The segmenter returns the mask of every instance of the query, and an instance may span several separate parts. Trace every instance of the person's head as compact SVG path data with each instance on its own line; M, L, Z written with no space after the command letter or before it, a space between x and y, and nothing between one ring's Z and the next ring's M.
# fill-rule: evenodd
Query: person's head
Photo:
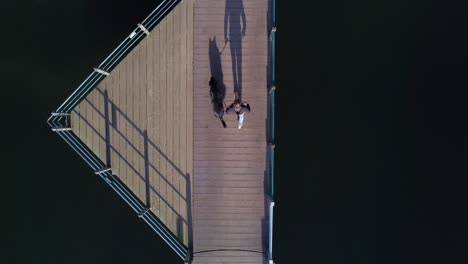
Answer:
M241 102L243 102L239 99L235 99L233 104L235 108L236 107L240 107L241 106Z

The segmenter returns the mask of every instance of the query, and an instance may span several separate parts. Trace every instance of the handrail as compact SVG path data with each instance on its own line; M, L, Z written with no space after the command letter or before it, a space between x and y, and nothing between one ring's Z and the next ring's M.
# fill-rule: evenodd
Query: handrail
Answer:
M112 173L106 166L79 138L66 124L61 124L61 119L70 114L73 109L81 102L90 91L96 88L96 84L106 77L120 60L148 34L143 29L151 30L159 22L165 17L180 0L164 0L144 19L142 23L131 32L104 60L51 115L46 121L49 125L88 165L97 174L138 214L140 218L148 224L150 228L154 230L185 263L188 263L191 257L189 253L189 249L158 219L132 191L115 176Z
M268 260L269 264L273 264L273 221L274 217L273 210L275 204L274 195L274 162L275 154L274 156L275 144L275 93L276 89L275 62L275 49L276 27L276 5L275 0L271 0L271 29L270 33L271 65L271 70L270 74L271 78L271 85L269 94L270 114L270 181L270 194L269 217L269 235L268 256Z
M179 241L173 234L151 211L142 215L142 219L174 250L176 254L184 260L188 259L188 248ZM77 153L94 171L98 171L106 167L104 163L71 131L61 131L57 134L73 149L77 152ZM141 200L125 185L121 183L119 179L114 176L110 171L98 175L139 215L147 209Z
M121 60L123 56L127 54L129 50L136 46L139 42L146 34L138 25L117 47L117 48L112 51L97 68L104 71L109 72L114 68L115 64ZM83 82L64 102L57 110L56 112L69 112L93 89L95 84L102 80L105 76L95 71L93 71ZM172 10L172 8L181 0L164 0L161 4L146 17L141 24L147 29L150 30L160 22L164 16Z

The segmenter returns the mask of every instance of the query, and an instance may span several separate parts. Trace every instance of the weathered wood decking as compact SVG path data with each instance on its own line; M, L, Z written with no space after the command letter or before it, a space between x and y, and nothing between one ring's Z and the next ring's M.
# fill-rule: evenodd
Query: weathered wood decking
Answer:
M98 157L112 168L112 172L136 194L164 224L188 246L193 249L193 263L264 263L267 249L267 218L266 191L269 162L267 155L267 125L268 9L269 0L196 0L182 0L112 71L73 111L71 116L72 130ZM245 117L244 126L241 130L237 129L237 119L233 116L224 116L229 128L224 128L211 112L208 81L212 75L226 90L226 103L231 103L235 97L234 92L251 104L252 112Z
M268 48L267 22L268 0L229 0L225 1L207 0L196 0L194 6L194 153L193 235L194 264L217 263L264 263L267 237L267 220L265 197L265 179L268 173L266 125L267 115L267 84ZM245 117L244 126L241 130L237 129L237 118L233 116L224 116L229 128L224 129L211 112L208 82L210 76L215 77L220 83L224 83L226 90L226 104L232 103L235 90L242 98L250 103L253 111ZM245 20L245 36L242 35Z
M122 180L154 213L163 223L187 245L189 237L188 228L188 209L190 201L190 178L193 174L193 25L193 9L191 0L186 0L179 3L110 73L78 106L72 113L72 129L92 151L112 168L112 172Z

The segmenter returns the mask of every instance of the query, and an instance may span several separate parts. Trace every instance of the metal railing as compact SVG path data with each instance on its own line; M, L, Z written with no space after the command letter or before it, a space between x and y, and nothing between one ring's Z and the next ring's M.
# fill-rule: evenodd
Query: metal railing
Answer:
M275 48L276 26L276 5L275 0L271 0L271 16L270 47L271 68L270 77L271 77L270 84L271 85L269 93L270 117L270 184L270 193L269 216L269 235L268 256L268 260L269 264L273 264L273 226L274 212L273 214L275 204L274 199L274 179L275 137L275 95L276 87L275 64Z
M57 110L58 113L69 113L95 86L100 81L105 78L106 75L101 72L109 73L114 67L132 48L136 46L139 42L146 34L144 29L151 30L157 23L161 21L164 16L181 0L163 0L150 15L132 31L117 48L113 50L109 56L97 67L93 71L71 95L64 102Z
M51 115L47 121L49 125L91 168L100 177L131 207L133 211L155 231L174 251L185 263L189 262L191 258L188 247L183 244L145 205L132 191L115 176L112 173L111 168L107 168L105 164L85 145L71 129L69 118L71 112L96 86L101 80L108 76L116 64L122 60L124 56L144 38L146 34L158 24L172 9L181 0L163 0L124 40L117 48L113 50L109 56L97 67L93 71L63 103Z

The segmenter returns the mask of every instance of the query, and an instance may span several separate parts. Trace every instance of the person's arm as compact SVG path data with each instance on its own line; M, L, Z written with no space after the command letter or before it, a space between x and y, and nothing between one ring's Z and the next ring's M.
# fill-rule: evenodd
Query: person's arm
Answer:
M233 105L229 106L226 110L226 114L228 115L237 114L235 110L234 109Z
M246 113L250 113L250 106L247 104L242 104L241 111L240 113L242 114Z

